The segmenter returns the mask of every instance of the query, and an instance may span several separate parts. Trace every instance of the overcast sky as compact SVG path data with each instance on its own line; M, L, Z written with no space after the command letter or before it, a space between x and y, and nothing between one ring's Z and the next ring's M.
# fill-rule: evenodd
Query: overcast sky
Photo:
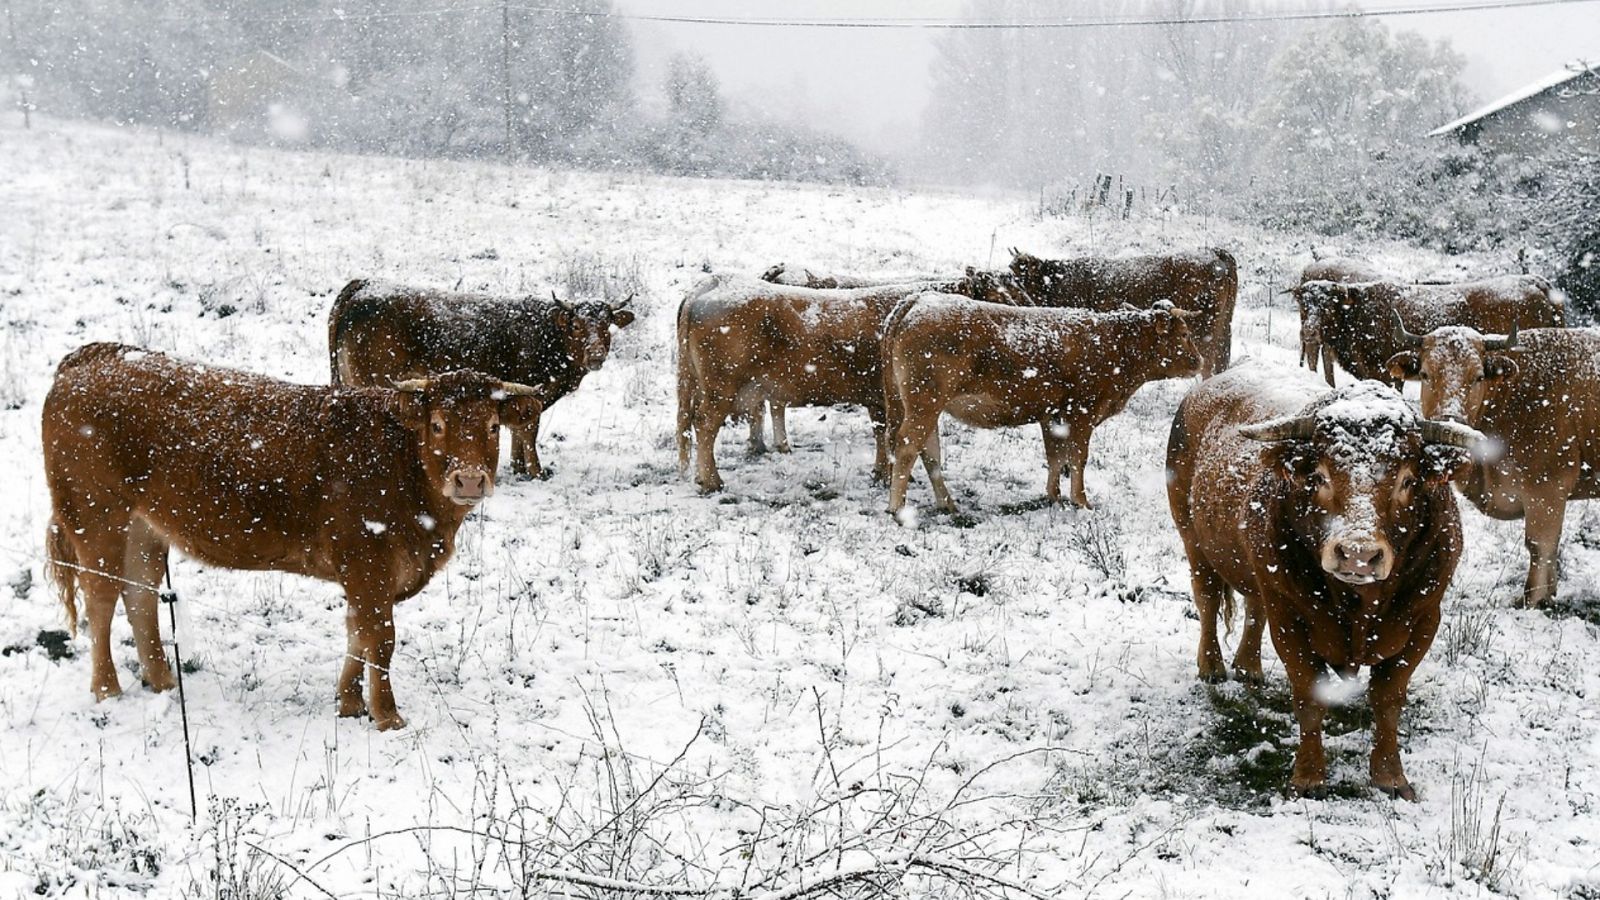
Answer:
M709 61L722 79L724 91L735 103L758 105L823 125L885 152L917 137L917 126L928 97L929 67L938 30L853 30L810 28L771 28L634 22L632 27L646 84L656 85L663 61L677 50L697 51ZM1600 59L1600 2L1574 2L1567 5L1388 17L1390 28L1415 30L1432 39L1447 39L1470 60L1465 78L1482 102L1491 101L1578 58ZM961 0L791 0L757 3L746 0L617 0L622 11L635 13L787 18L909 17L959 19L966 4ZM1327 7L1326 0L1284 0L1283 8ZM1074 4L1062 0L1060 15L1069 16ZM1376 0L1369 8L1397 5L1395 0ZM1435 5L1446 0L1421 0L1408 5Z

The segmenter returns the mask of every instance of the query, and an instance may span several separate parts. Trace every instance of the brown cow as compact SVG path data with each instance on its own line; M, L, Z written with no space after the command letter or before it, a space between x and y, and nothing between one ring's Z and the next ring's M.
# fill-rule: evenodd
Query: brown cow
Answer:
M678 318L678 441L680 470L687 474L691 442L696 447L696 479L704 492L719 490L723 486L715 463L715 438L730 415L750 419L750 451L762 452L762 404L771 405L775 440L781 453L788 450L785 409L789 405L860 405L870 414L877 451L873 477L886 481L889 469L884 438L884 399L877 343L882 322L899 301L918 291L937 290L1006 302L1031 303L1010 274L970 270L966 276L951 282L924 282L853 289L812 289L718 275L704 281L681 303Z
M358 279L349 283L338 296L329 315L329 349L332 384L375 386L460 369L480 371L498 378L539 387L544 409L578 388L585 375L600 368L609 355L613 330L633 323L633 311L601 302L571 303L531 296L512 298L450 292ZM537 478L550 474L541 463L535 446L541 417L510 427L512 472Z
M765 401L773 403L775 426L785 444L781 408L796 405L857 405L865 408L872 420L877 449L876 476L887 474L882 385L877 345L881 322L899 300L927 286L918 284L843 290L818 290L715 275L701 283L681 304L678 315L678 443L680 470L687 473L692 438L696 457L696 480L704 492L722 489L714 454L716 438L726 419L734 415L752 417L752 444L758 439L760 408Z
M1087 508L1083 474L1094 427L1123 408L1134 393L1147 381L1195 374L1201 362L1185 320L1192 314L1165 304L1155 309L1096 313L1084 310L1004 306L947 294L923 293L906 301L890 315L882 338L883 380L894 455L888 512L902 511L912 466L920 454L940 510L954 512L954 503L943 479L937 422L942 411L974 427L993 428L1039 424L1044 439L1048 468L1046 494L1052 502L1059 501L1061 469L1071 467L1071 502Z
M1303 268L1297 286L1284 290L1295 297L1300 319L1301 362L1315 373L1321 364L1326 369L1326 377L1330 386L1334 384L1334 360L1331 349L1323 344L1321 332L1321 306L1304 300L1302 287L1309 282L1322 281L1344 284L1379 281L1385 279L1383 273L1362 260L1335 257L1323 259L1315 259Z
M1344 284L1316 280L1300 286L1298 296L1303 305L1318 309L1323 347L1355 378L1380 380L1399 387L1389 370L1390 357L1406 349L1395 335L1395 316L1406 329L1421 335L1447 325L1464 325L1483 332L1503 334L1515 327L1561 327L1567 324L1563 304L1546 279L1522 274L1454 284L1406 284L1387 282ZM1325 373L1329 385L1335 384L1331 366Z
M1201 375L1206 378L1227 368L1231 355L1232 320L1238 289L1238 273L1235 258L1225 250L1211 248L1164 255L1147 255L1113 259L1090 257L1047 260L1013 249L1011 268L1024 290L1044 306L1076 307L1100 311L1116 310L1126 303L1143 310L1163 300L1197 314L1190 322L1202 358Z
M337 582L346 592L348 651L337 686L340 716L370 715L380 730L403 727L388 677L395 639L393 605L421 590L452 555L456 531L472 508L493 491L501 422L516 425L537 417L540 406L533 389L473 372L454 372L389 388L343 388L291 384L236 370L204 366L117 344L90 344L64 358L43 406L42 441L53 516L46 536L50 567L75 634L79 588L84 595L92 645L92 691L99 700L121 692L110 648L110 628L119 593L123 597L146 683L157 692L172 686L172 674L161 650L156 595L171 546L210 565L247 570L279 570ZM371 668L367 702L361 696L364 668Z
M1478 460L1469 476L1456 483L1463 494L1484 513L1499 520L1525 518L1525 542L1531 558L1523 596L1524 605L1535 608L1554 596L1557 584L1557 557L1567 501L1600 498L1600 334L1579 329L1536 329L1496 338L1465 327L1446 327L1421 337L1403 332L1400 339L1410 347L1389 360L1393 376L1421 381L1421 410L1426 418L1465 423L1485 433L1502 452L1497 458Z
M1187 553L1201 626L1198 660L1201 679L1215 681L1226 677L1215 626L1219 608L1232 618L1233 590L1245 596L1247 620L1233 664L1241 677L1260 681L1263 616L1289 677L1300 734L1290 787L1301 794L1321 792L1327 778L1321 735L1326 706L1338 691L1330 671L1349 682L1361 666L1371 666L1369 697L1375 720L1370 772L1374 785L1393 796L1416 799L1401 766L1396 732L1408 685L1440 625L1440 602L1458 562L1462 541L1458 512L1447 482L1469 464L1462 449L1480 445L1483 436L1462 425L1420 420L1396 391L1370 380L1329 392L1306 370L1246 363L1191 390L1177 411L1169 438L1167 470L1169 505Z
M1023 289L1019 279L1009 272L977 269L969 265L961 278L943 281L909 278L892 281L844 275L816 276L809 270L803 270L803 276L793 275L781 263L768 269L761 278L770 283L823 289L870 287L886 287L898 284L919 284L927 289L964 295L974 299L1010 305L1027 306L1042 305ZM783 404L769 402L765 404L771 413L775 449L782 454L791 450L786 427L786 410ZM762 411L759 405L748 414L750 430L748 445L751 454L763 454L767 449L763 438Z

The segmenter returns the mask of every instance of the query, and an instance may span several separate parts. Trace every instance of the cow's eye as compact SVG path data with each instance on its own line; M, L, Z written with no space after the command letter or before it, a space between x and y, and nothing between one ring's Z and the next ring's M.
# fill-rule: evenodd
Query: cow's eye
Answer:
M441 420L436 419L431 422L431 429L434 435L442 435L445 431L445 423Z
M1319 490L1327 484L1327 477L1320 472L1313 472L1307 478L1306 483L1309 488L1313 490Z
M1401 482L1401 489L1408 492L1413 490L1417 487L1418 481L1416 477L1408 475L1403 478Z

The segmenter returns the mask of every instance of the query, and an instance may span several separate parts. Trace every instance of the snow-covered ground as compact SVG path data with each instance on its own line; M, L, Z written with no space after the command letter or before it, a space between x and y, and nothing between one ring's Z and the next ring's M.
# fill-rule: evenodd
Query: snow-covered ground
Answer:
M724 495L703 498L675 472L672 311L704 271L753 273L779 261L851 272L931 271L1003 263L1008 245L1054 256L1217 244L1236 253L1242 280L1235 353L1293 363L1296 316L1275 291L1307 258L1308 242L1197 217L1038 218L1031 199L581 173L466 163L304 155L53 122L26 131L0 126L0 456L0 596L0 896L272 896L476 896L519 883L518 873L541 865L682 886L786 887L796 876L899 851L937 852L1061 897L1600 897L1600 556L1592 507L1569 515L1560 604L1548 613L1510 609L1526 568L1519 523L1493 524L1464 504L1469 540L1438 642L1412 685L1402 751L1421 803L1391 803L1365 788L1369 717L1363 702L1336 715L1329 743L1334 799L1307 802L1282 796L1295 734L1281 669L1270 652L1266 690L1197 684L1186 565L1166 508L1161 465L1170 416L1190 381L1150 385L1096 435L1087 481L1095 513L1043 508L1043 451L1036 431L974 432L946 424L947 474L965 515L933 516L924 482L912 486L921 524L897 527L870 477L871 436L859 410L794 410L792 456L745 457L738 426L723 434ZM81 636L73 658L52 660L35 636L63 622L39 565L48 504L40 463L39 407L56 361L85 341L119 340L295 380L326 381L325 314L334 292L356 275L475 290L543 292L598 270L642 287L640 321L620 335L611 361L548 415L540 452L556 474L546 482L509 481L463 528L458 555L425 592L398 608L397 696L411 727L390 735L334 715L333 684L344 642L340 592L332 584L174 563L201 821L190 826L178 697L139 688L131 646L117 646L126 695L95 705ZM1451 261L1397 245L1336 247L1413 278L1494 271L1502 260ZM912 879L905 895L957 895L951 880Z

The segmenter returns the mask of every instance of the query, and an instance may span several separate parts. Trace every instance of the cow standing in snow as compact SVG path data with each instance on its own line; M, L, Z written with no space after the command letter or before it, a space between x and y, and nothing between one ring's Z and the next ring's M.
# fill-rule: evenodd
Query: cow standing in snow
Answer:
M1170 432L1166 465L1170 508L1187 554L1201 629L1197 658L1201 679L1214 682L1227 677L1215 626L1220 609L1232 620L1234 590L1245 596L1246 621L1233 664L1242 679L1261 680L1261 632L1265 623L1289 678L1300 735L1290 785L1298 794L1319 794L1327 779L1321 729L1326 708L1338 692L1336 677L1350 681L1363 665L1371 668L1368 692L1375 719L1370 771L1373 785L1394 796L1415 800L1415 791L1404 775L1398 747L1398 725L1409 682L1433 641L1440 619L1440 604L1461 554L1461 527L1449 483L1471 464L1464 450L1482 445L1483 436L1461 424L1420 420L1397 392L1370 380L1329 392L1305 369L1264 366L1252 361L1198 386L1181 402Z
M893 466L888 511L897 515L903 507L912 466L920 455L940 510L954 511L954 503L943 477L937 420L942 412L974 427L991 428L1040 425L1048 464L1046 495L1052 502L1059 501L1061 471L1070 468L1072 504L1088 507L1083 475L1094 427L1122 409L1135 392L1148 381L1195 374L1201 362L1186 321L1192 314L1167 305L1152 309L1097 313L1075 309L1012 307L947 294L925 293L907 300L893 312L884 328L882 388L892 434Z
M1500 520L1523 518L1530 561L1522 603L1535 608L1554 596L1557 584L1557 560L1567 501L1600 498L1600 334L1587 329L1538 329L1512 333L1504 337L1487 336L1467 327L1445 327L1421 337L1402 330L1399 339L1406 348L1388 361L1393 377L1421 381L1421 411L1426 418L1465 423L1485 433L1500 451L1496 457L1479 461L1457 485L1465 497L1486 514Z
M616 307L604 302L568 303L557 298L507 297L440 291L358 279L349 283L338 296L329 315L329 352L332 384L375 386L461 369L469 369L538 388L545 410L578 387L586 375L600 368L609 356L613 330L630 325L635 318L626 301ZM540 416L507 426L512 435L511 464L513 473L538 478L549 476L536 451Z
M540 408L534 389L471 372L454 372L381 389L295 385L236 370L208 367L117 344L90 344L64 358L42 408L42 444L53 513L46 538L49 566L74 633L77 625L76 595L82 589L92 643L92 691L98 700L121 693L110 646L112 618L121 595L147 683L155 692L171 688L174 676L162 652L156 595L172 547L211 565L237 569L283 571L339 583L345 591L348 646L337 689L340 716L370 715L380 731L404 726L389 680L395 642L394 605L422 590L453 553L455 534L472 508L493 491L501 423L514 427L537 418Z

